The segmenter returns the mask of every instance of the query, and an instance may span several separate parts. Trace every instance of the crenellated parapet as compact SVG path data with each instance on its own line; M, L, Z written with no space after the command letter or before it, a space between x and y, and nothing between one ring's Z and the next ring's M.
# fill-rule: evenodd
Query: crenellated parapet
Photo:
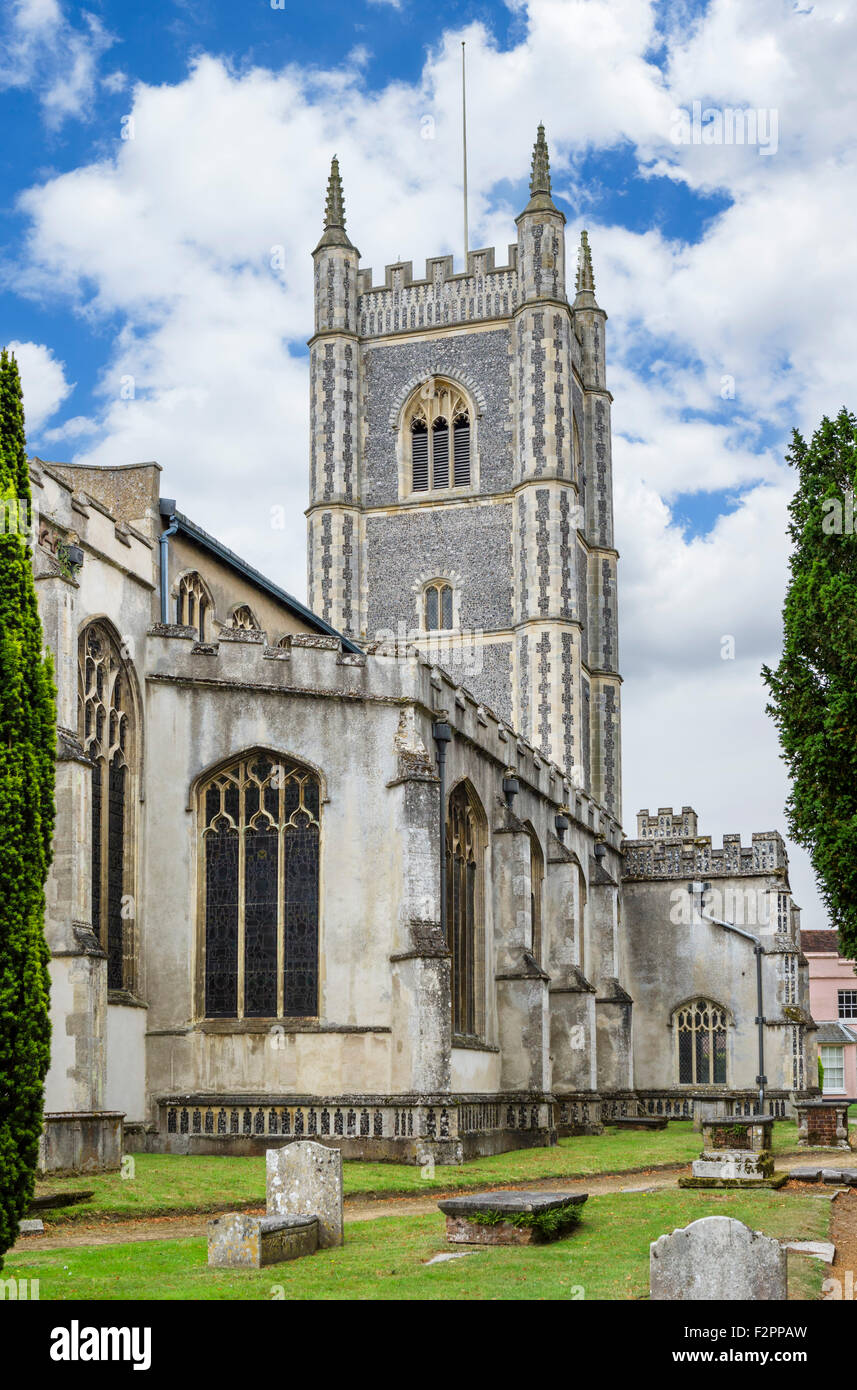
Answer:
M414 278L412 262L398 262L385 267L384 283L373 287L371 267L358 271L358 330L361 337L371 338L398 332L510 317L516 310L519 300L516 245L510 245L508 265L495 266L495 250L487 248L468 252L466 271L454 272L452 255L433 257L426 260L424 278Z
M623 875L624 879L701 879L786 873L788 866L786 847L782 837L776 831L752 833L750 846L742 845L740 834L724 834L722 848L714 848L711 837L697 835L697 813L687 805L678 813L671 807L660 808L654 817L645 809L638 814L638 839L625 839L622 846L625 857Z

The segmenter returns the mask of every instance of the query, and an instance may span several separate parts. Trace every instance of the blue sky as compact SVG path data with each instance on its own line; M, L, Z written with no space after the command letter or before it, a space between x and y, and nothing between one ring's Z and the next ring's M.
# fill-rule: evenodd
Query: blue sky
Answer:
M0 180L0 339L18 344L32 449L42 457L112 465L155 458L164 466L164 491L209 531L303 598L308 419L305 342L311 330L310 252L318 237L329 156L339 153L351 236L378 278L387 262L461 251L459 54L467 39L471 242L506 252L525 193L536 123L547 125L556 200L567 215L570 264L581 226L589 227L599 301L607 311L622 628L626 823L638 805L698 802L702 825L714 832L782 827L785 787L758 669L777 657L786 569L785 511L793 484L782 458L793 425L807 431L853 398L857 329L855 14L832 1L724 0L517 0L513 3L330 2L148 4L13 0L0 21ZM675 119L698 103L715 114L746 110L775 125L776 139L737 145L725 137L680 144ZM801 896L818 910L805 860L796 855ZM268 518L282 504L290 517L285 536ZM720 660L723 636L734 636L735 661Z

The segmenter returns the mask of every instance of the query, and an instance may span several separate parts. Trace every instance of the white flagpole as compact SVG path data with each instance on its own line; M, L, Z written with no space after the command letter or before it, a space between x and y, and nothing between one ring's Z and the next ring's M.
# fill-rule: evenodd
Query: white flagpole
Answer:
M462 137L463 159L464 243L464 266L465 272L467 267L467 257L469 249L468 224L467 158L466 131L466 99L465 76L465 42L462 41L461 46L462 52L461 56L462 76Z

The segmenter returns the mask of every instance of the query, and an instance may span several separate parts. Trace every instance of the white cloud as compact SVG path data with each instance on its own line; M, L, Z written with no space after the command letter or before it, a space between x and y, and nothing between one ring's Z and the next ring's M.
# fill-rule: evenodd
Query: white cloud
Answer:
M640 805L695 803L705 832L782 828L785 785L758 667L776 660L786 571L785 509L792 481L779 455L792 423L806 430L851 397L857 346L857 244L854 239L857 96L850 83L857 15L824 0L806 14L779 0L715 0L690 24L672 9L663 71L650 58L659 41L656 6L641 0L531 0L524 38L504 51L479 24L439 35L418 82L366 91L358 53L337 70L234 71L204 55L179 84L133 89L134 139L118 143L114 155L31 188L22 200L32 226L17 278L25 292L67 296L91 322L120 320L93 410L50 433L55 439L87 441L76 457L103 464L157 457L181 508L296 593L303 594L308 408L304 343L312 329L310 252L319 231L329 156L341 157L350 234L379 279L385 262L460 250L459 129L460 39L467 37L471 239L506 250L517 211L500 182L526 175L536 123L546 121L556 185L593 194L581 185L581 156L591 149L635 146L644 172L659 172L694 189L726 191L732 201L694 245L588 218L600 301L608 312L609 377L614 396L614 450L625 712L626 824ZM695 101L778 111L778 152L766 158L750 147L671 144L671 113ZM741 490L741 504L705 538L689 540L672 521L669 502L695 490ZM803 855L794 856L795 876L805 907L816 902ZM289 511L286 532L271 529L271 507ZM723 636L735 636L735 661L720 659ZM285 271L269 268L275 246L284 247ZM735 378L735 400L720 397L724 376Z
M24 399L28 441L38 434L46 420L53 416L74 389L74 383L67 382L65 374L65 364L57 360L49 347L31 342L12 341L8 345L10 351L15 357L18 365Z
M57 0L16 0L8 10L2 33L2 58L0 62L0 88L32 88L38 96L46 123L50 128L58 128L67 118L87 116L95 91L99 59L114 41L96 15L84 11L80 27L70 21Z

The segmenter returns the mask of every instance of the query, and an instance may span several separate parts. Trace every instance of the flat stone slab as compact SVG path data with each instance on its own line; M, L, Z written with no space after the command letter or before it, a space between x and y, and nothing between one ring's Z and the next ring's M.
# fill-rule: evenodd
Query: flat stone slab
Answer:
M329 1248L342 1245L344 1220L342 1166L341 1151L310 1141L295 1141L281 1148L266 1150L266 1206L268 1215L310 1215L318 1218L318 1243L320 1248Z
M778 1241L752 1230L736 1219L710 1215L663 1236L650 1245L650 1299L660 1301L730 1301L785 1300L787 1296L787 1254Z
M617 1127L621 1129L646 1130L652 1131L666 1129L669 1122L667 1117L618 1117L606 1122L609 1127Z
M835 1255L835 1245L829 1242L793 1241L784 1244L785 1249L817 1258L823 1262L829 1264L833 1262Z
M18 1235L25 1235L40 1234L44 1232L44 1222L40 1219L24 1219L19 1222Z
M846 1187L857 1186L857 1168L840 1168L824 1167L820 1165L804 1165L790 1169L788 1175L790 1179L809 1183L818 1182L826 1184L838 1184Z
M545 1243L562 1238L577 1221L582 1205L588 1200L588 1192L522 1192L500 1191L471 1194L442 1201L437 1204L446 1217L447 1238L452 1242L485 1245L527 1245ZM568 1220L546 1229L539 1224L539 1217L568 1212Z
M478 1253L477 1251L464 1251L462 1252L445 1252L439 1253L423 1263L428 1266L468 1257Z
M318 1247L318 1222L315 1216L283 1215L261 1217L238 1213L217 1217L208 1223L208 1263L210 1267L233 1268L258 1268L271 1264L280 1263L314 1253Z

